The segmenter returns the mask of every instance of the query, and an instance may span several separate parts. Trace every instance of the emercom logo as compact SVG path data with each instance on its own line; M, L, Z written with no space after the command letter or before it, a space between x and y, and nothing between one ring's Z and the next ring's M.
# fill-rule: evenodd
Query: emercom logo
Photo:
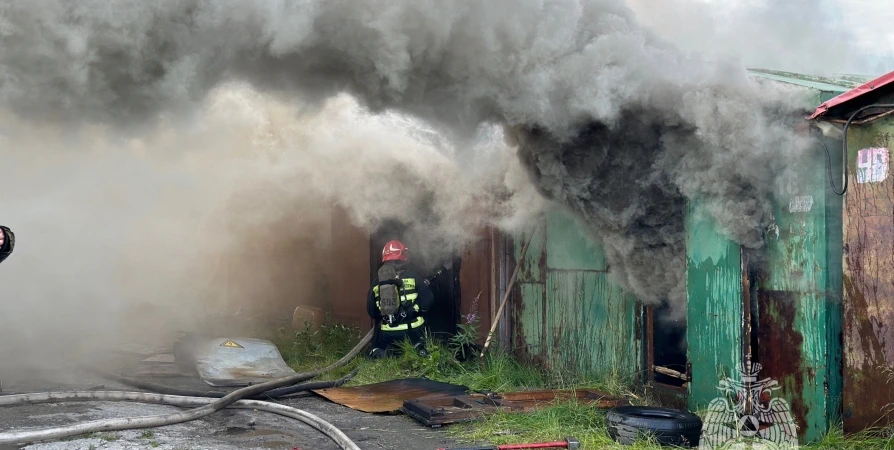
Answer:
M727 377L720 381L718 388L724 395L711 401L705 417L699 448L705 450L765 450L798 449L797 428L792 416L790 406L786 400L778 397L774 398L772 394L780 389L777 382L768 378L757 380L762 365L747 361L745 370L740 373L742 379L736 380Z

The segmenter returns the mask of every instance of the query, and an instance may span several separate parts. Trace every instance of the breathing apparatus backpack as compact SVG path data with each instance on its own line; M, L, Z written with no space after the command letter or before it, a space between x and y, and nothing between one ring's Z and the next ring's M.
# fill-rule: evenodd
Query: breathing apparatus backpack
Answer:
M404 291L403 285L400 276L403 271L398 271L392 264L384 264L378 271L379 308L383 317L383 322L390 326L394 325L407 316L406 312L402 309L401 295Z

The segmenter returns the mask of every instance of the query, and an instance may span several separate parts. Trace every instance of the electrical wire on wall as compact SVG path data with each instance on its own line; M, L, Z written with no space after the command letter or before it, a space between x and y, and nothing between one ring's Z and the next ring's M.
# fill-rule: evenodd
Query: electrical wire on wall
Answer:
M827 152L830 181L833 191L838 195L843 195L847 192L849 179L848 172L849 167L848 160L848 130L852 122L858 115L866 110L880 108L894 109L894 104L875 104L862 107L851 114L846 123L843 129L842 150L842 159L843 185L840 193L836 188L834 184L834 178L832 172L831 155L827 146L820 140Z
M828 147L822 139L817 139L819 143L823 146L827 156L827 165L830 185L833 192L838 195L841 196L845 194L847 186L847 173L844 169L843 180L844 182L842 190L839 192L835 185L832 163L831 153Z

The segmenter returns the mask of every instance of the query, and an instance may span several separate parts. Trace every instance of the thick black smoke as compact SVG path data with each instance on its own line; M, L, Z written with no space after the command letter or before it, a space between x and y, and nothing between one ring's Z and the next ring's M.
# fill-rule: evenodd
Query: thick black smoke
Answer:
M619 0L315 0L248 2L240 0L78 0L6 2L0 10L0 103L31 120L66 122L103 121L125 127L155 118L160 113L192 111L193 104L225 80L246 80L261 89L312 103L340 92L351 93L374 111L392 109L415 114L439 126L455 139L466 138L484 122L504 123L520 144L520 155L543 192L575 209L605 243L614 272L645 299L682 299L683 248L682 217L685 198L700 198L730 237L747 246L761 246L762 229L770 217L765 195L782 187L789 166L806 147L786 120L805 106L799 92L752 83L741 68L693 61L644 30L627 7Z

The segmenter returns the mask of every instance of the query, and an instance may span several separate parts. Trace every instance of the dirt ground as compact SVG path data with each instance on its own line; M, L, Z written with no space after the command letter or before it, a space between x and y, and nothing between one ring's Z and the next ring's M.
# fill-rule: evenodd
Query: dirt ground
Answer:
M14 445L0 446L0 450L22 449L33 450L122 450L127 449L204 450L270 449L335 450L341 448L320 432L298 421L268 413L249 410L224 410L198 421L148 430L113 432L61 441L38 443L25 446ZM327 401L316 396L306 396L281 402L316 414L342 430L363 449L377 450L384 449L430 450L455 444L446 432L425 427L403 415L365 414ZM5 431L48 427L89 420L163 414L178 411L177 407L119 402L76 402L0 408L0 429ZM75 367L61 367L55 371L45 369L28 371L0 367L3 394L84 389L135 390L97 377ZM147 381L174 386L208 389L200 380L187 377L168 376L164 377L142 377Z

